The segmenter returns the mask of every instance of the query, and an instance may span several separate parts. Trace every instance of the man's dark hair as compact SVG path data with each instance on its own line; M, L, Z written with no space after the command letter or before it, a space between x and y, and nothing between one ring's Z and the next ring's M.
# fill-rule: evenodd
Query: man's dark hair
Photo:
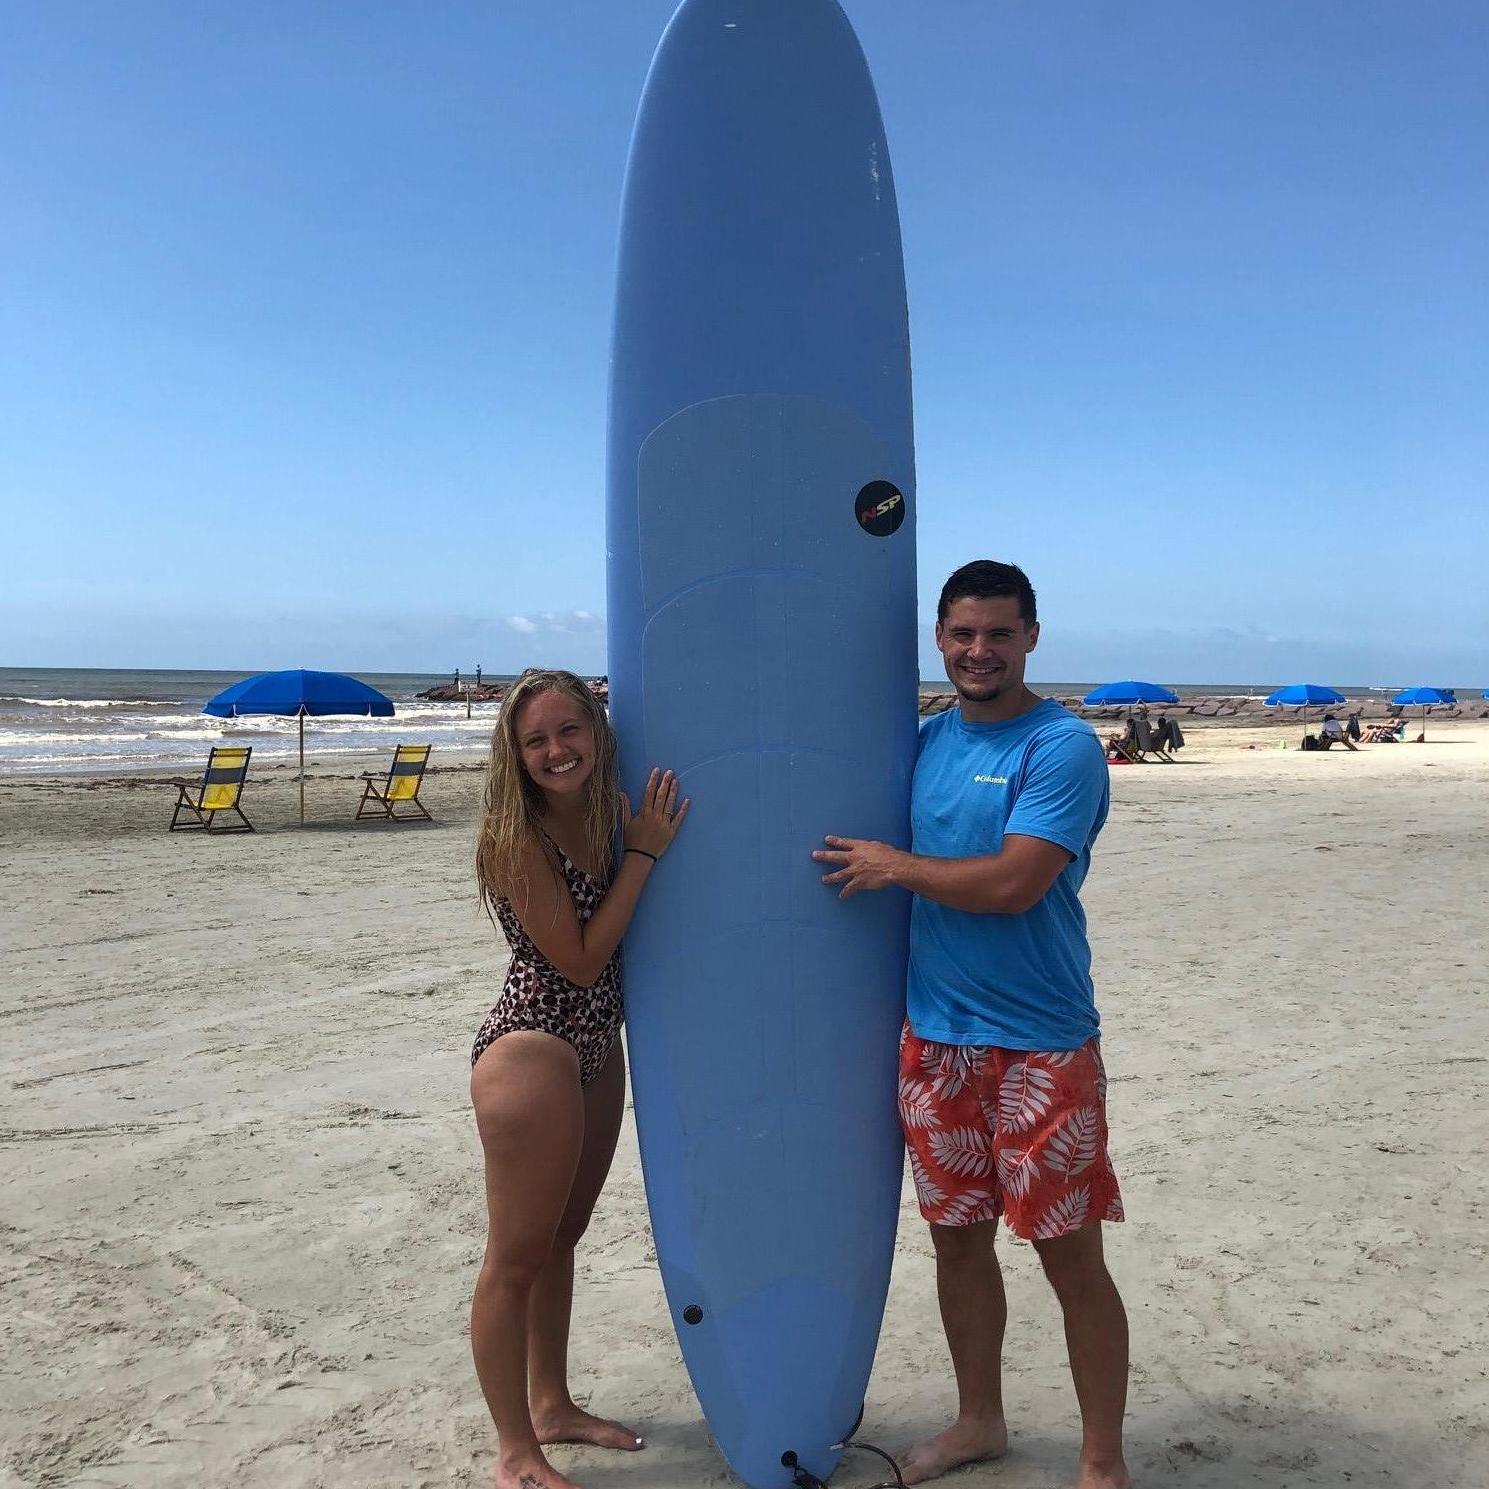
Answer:
M988 560L977 560L962 566L949 577L942 589L938 605L938 621L943 623L952 604L963 598L986 599L1008 596L1017 597L1020 619L1027 625L1033 625L1037 619L1035 592L1026 574L1019 566Z

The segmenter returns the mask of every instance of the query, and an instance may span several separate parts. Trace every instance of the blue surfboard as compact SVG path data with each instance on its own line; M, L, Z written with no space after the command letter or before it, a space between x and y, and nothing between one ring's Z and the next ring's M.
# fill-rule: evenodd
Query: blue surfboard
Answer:
M907 312L897 211L882 120L862 51L836 0L685 0L666 31L644 87L625 181L612 358L608 484L608 608L611 709L631 790L652 762L676 768L694 810L652 880L625 942L625 994L636 1120L660 1271L688 1370L716 1441L735 1471L755 1489L787 1489L795 1463L826 1479L863 1403L888 1285L903 1164L895 1110L896 1041L903 1011L909 903L898 891L838 900L808 855L830 831L908 844L908 791L916 744L914 482Z

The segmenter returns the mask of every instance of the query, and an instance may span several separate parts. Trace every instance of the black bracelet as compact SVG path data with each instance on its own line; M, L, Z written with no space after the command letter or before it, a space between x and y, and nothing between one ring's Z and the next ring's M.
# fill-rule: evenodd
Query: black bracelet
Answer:
M658 855L646 851L635 847L626 847L624 853L636 853L648 859L654 863L658 861Z

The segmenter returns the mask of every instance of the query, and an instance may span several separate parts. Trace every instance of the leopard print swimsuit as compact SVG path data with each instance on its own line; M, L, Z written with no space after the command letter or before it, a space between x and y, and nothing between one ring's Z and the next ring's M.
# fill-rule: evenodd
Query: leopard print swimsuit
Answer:
M622 1022L619 950L613 955L593 987L584 988L567 980L547 959L528 936L509 899L497 897L494 911L512 951L502 994L477 1033L471 1056L472 1066L495 1040L505 1033L522 1030L546 1032L568 1042L578 1055L581 1084L586 1086L597 1077L615 1046ZM602 883L578 867L549 839L558 859L581 926L588 922L604 896Z

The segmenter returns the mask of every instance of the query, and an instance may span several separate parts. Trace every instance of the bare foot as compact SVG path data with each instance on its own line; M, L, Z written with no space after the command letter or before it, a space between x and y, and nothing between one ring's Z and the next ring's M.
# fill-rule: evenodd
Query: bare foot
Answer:
M947 1430L910 1448L899 1463L906 1485L920 1483L937 1477L965 1464L998 1458L1007 1451L1007 1429L1001 1418L992 1424L965 1422L960 1419ZM1088 1485L1082 1484L1079 1489L1099 1489L1095 1483Z
M534 1412L534 1428L540 1444L576 1443L626 1451L636 1451L645 1447L645 1441L631 1429L619 1423L598 1417L571 1403L567 1407L548 1412Z
M552 1467L539 1452L531 1452L499 1462L494 1483L494 1489L579 1489L572 1481Z
M1114 1464L1093 1465L1081 1463L1075 1489L1132 1489L1133 1481L1124 1463L1120 1459Z

